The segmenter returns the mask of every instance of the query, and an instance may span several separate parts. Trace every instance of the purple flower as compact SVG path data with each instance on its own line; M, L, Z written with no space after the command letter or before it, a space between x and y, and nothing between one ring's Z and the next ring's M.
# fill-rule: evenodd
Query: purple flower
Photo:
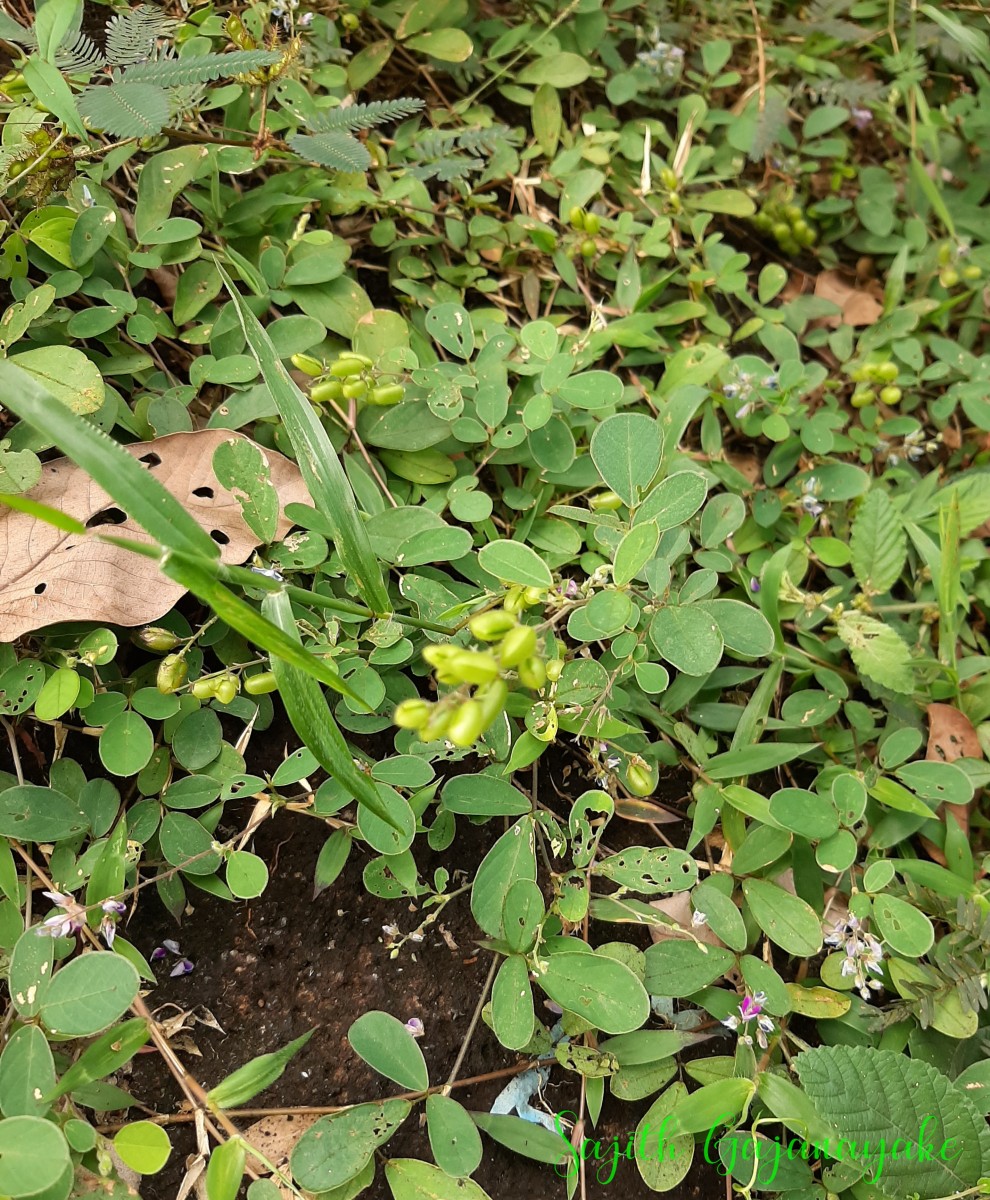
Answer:
M414 1038L420 1038L424 1036L425 1032L425 1028L422 1021L416 1017L412 1017L405 1023L404 1027L410 1034Z
M110 915L120 916L127 912L127 907L125 903L121 901L113 899L107 899L101 905L101 909L105 914Z
M869 109L858 107L852 108L851 118L852 124L860 131L864 130L872 123L873 115Z
M75 901L71 895L64 895L57 892L46 891L42 894L49 898L61 911L43 922L36 930L39 936L49 936L55 938L73 935L86 924L86 908Z
M759 593L761 589L760 581L754 577L750 579L749 590L754 594Z
M766 1049L768 1045L768 1035L774 1031L774 1023L770 1017L763 1015L763 1006L766 1000L766 993L758 992L753 995L745 995L738 1008L738 1015L732 1014L721 1023L732 1031L744 1030L739 1040L746 1045L752 1045L753 1039L748 1030L750 1023L756 1020L756 1039L761 1048Z
M187 975L193 971L195 965L188 959L181 956L181 951L178 942L172 939L165 939L162 945L155 948L151 955L151 962L159 962L167 958L168 953L181 958L180 962L174 966L170 973L170 977L177 977Z
M562 581L558 590L560 595L566 599L571 599L576 598L579 594L579 587L576 581L572 579Z

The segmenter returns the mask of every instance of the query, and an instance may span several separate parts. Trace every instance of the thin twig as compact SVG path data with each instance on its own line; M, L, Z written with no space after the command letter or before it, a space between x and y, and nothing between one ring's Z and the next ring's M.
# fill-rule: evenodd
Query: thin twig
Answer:
M470 1043L479 1021L485 1003L499 964L499 959L497 955L493 955L491 964L470 1023L447 1081L443 1094L447 1095L453 1084L466 1056Z

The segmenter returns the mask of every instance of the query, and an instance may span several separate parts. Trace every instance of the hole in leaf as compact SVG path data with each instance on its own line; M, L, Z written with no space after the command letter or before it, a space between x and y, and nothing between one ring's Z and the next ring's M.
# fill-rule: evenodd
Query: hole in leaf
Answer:
M110 507L99 512L90 517L86 522L86 528L92 528L107 525L119 525L124 523L127 519L126 515L121 509L114 507Z
M139 461L145 464L150 468L153 468L161 464L161 460L160 456L153 452L149 452L139 458Z
M40 583L34 587L34 593L38 595L43 594L47 587L47 583Z
M205 486L194 489L192 494L197 497L210 499L214 499L214 491L211 487Z
M219 545L227 545L230 541L230 537L220 530L215 529L210 531L210 537Z

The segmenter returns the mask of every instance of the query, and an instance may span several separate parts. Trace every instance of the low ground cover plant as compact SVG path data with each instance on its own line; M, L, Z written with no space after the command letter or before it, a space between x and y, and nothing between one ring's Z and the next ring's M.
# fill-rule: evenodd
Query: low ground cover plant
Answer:
M127 1073L149 1047L182 1089L199 1137L180 1189L218 1200L300 1197L468 1200L521 1194L472 1179L494 1146L543 1165L547 1193L587 1196L606 1186L688 1196L691 1178L711 1179L715 1194L943 1200L990 1193L987 836L990 376L987 331L990 31L980 6L772 0L690 6L653 0L488 5L467 0L114 7L51 0L1 13L0 328L0 963L8 991L0 1063L0 1194L17 1200L162 1194L155 1181L173 1153L167 1113L140 1112ZM471 911L473 945L490 967L451 1073L421 1049L424 1022L398 1005L354 1013L348 1050L386 1081L379 1095L322 1110L273 1158L243 1123L308 1043L312 1030L249 1061L207 1089L156 1005L156 978L188 975L199 904L260 904L275 864L256 851L258 830L292 820L322 841L312 891L333 896L350 861L383 915L369 942L380 961L408 961L453 905ZM470 1041L489 1037L505 1050L504 1091L482 1109L457 1099L458 1074ZM143 949L142 922L165 906L175 935ZM252 750L267 729L292 735L273 767ZM416 1154L392 1154L389 1140L421 1121ZM608 1105L622 1109L628 1141L598 1129Z

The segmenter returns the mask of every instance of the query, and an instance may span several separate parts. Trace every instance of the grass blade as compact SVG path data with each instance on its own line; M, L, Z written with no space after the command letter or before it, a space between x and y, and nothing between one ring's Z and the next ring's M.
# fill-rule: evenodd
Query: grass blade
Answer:
M384 805L372 780L355 766L352 754L336 723L317 682L310 676L301 672L284 660L272 660L272 669L277 681L279 694L294 729L323 768L347 788L357 800L394 828L395 822ZM284 591L267 595L262 602L263 612L288 638L298 641L299 636L288 595ZM299 650L305 653L300 643Z
M308 401L285 369L266 331L245 303L230 278L218 263L218 270L235 306L251 352L257 361L295 452L299 467L316 508L332 527L336 547L363 600L378 615L387 615L392 610L378 558L373 551L349 482L330 440Z
M219 558L219 549L205 531L168 490L126 450L94 425L73 413L53 397L34 377L7 360L0 360L0 399L5 407L49 438L123 508L160 545L209 558Z

